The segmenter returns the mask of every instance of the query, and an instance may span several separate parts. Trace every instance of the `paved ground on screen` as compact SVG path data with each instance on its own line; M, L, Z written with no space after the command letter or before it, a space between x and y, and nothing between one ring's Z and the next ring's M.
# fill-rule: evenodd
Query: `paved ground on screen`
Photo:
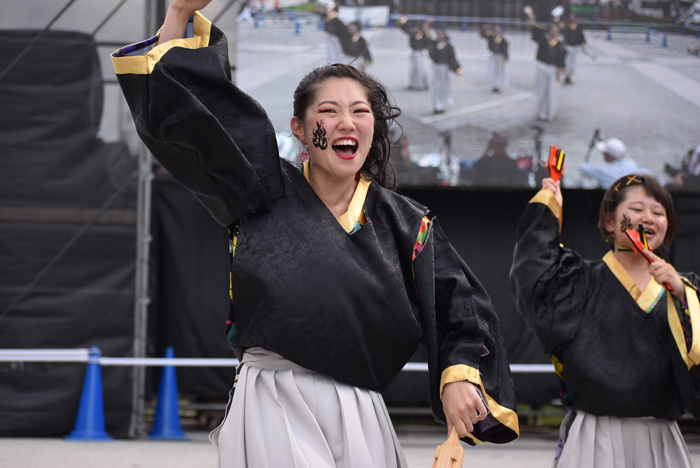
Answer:
M191 440L187 442L150 441L146 440L101 443L89 442L66 442L60 439L0 439L0 458L2 468L26 468L39 466L57 468L198 468L215 467L217 459L215 448L208 440L206 432L188 432ZM465 447L466 454L465 465L494 468L541 468L550 466L556 445L556 434L553 430L541 433L528 432L515 442L501 446L484 444L476 447ZM427 468L431 466L435 447L444 441L444 435L433 432L399 431L399 436L410 468ZM687 436L691 457L695 466L700 466L700 438Z
M700 40L690 36L669 36L667 48L662 47L662 36L652 36L648 43L643 34L616 34L610 42L603 31L587 31L591 51L597 58L581 55L575 85L560 87L560 111L557 121L542 124L535 121L535 52L533 43L526 32L516 31L508 33L511 46L509 69L511 86L499 94L491 93L488 83L486 46L476 30L449 32L466 74L460 79L452 78L456 106L438 119L432 118L432 104L429 92L411 92L406 89L409 52L406 36L398 29L364 29L375 60L369 71L387 85L403 112L401 123L412 144L412 153L422 154L436 151L440 143L439 130L451 130L456 151L460 158L476 158L483 154L489 131L505 131L510 135L510 153L530 151L533 146L531 125L539 124L545 127L544 145L556 144L567 151L567 167L572 174L585 153L594 129L600 128L604 137L617 136L628 145L629 153L642 165L661 175L664 161L677 161L687 149L700 143L697 114L700 110L700 59L689 54L686 49L700 46ZM291 97L295 87L303 75L315 66L324 64L325 38L315 22L302 25L301 34L297 35L293 27L268 20L258 28L246 23L239 25L239 48L237 81L242 88L257 99L269 113L277 131L287 131L291 114ZM225 17L218 23L224 30L230 29L232 20ZM593 155L592 161L601 160L600 155Z

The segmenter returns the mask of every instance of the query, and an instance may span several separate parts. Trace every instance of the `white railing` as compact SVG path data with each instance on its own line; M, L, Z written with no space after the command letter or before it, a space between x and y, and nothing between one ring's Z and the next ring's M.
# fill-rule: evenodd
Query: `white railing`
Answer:
M0 349L0 362L50 362L79 363L96 362L103 366L147 366L158 367L165 366L188 367L234 367L239 364L239 360L234 358L147 358L107 357L101 356L99 350L91 349ZM554 366L550 364L510 364L511 372L516 373L554 373ZM404 366L403 371L410 372L428 372L428 363L410 362Z

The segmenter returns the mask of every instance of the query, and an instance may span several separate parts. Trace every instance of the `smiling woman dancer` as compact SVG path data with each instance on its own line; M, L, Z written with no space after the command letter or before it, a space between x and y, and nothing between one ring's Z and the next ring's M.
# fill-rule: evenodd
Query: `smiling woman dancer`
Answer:
M113 53L113 62L142 140L170 173L194 193L219 223L230 228L231 302L225 338L242 362L224 422L210 436L218 446L220 467L403 467L407 466L379 391L384 391L422 341L428 352L433 414L472 444L482 440L503 444L515 438L518 432L511 381L497 317L485 291L446 239L436 220L427 219L427 208L390 190L388 123L400 114L380 83L347 65L330 65L313 70L297 85L291 127L309 160L300 167L278 157L274 128L258 103L231 84L225 35L197 12L210 2L176 0L169 8L160 36Z
M693 338L700 325L699 278L693 273L682 276L669 264L651 252L672 243L675 229L675 214L670 193L650 176L630 175L617 180L606 193L600 208L599 226L611 250L601 260L589 261L559 244L563 199L559 184L550 179L543 179L543 189L531 200L520 221L511 275L511 287L516 297L519 310L545 351L550 354L564 386L562 402L572 410L562 422L560 443L553 466L557 468L632 467L692 467L684 440L675 421L689 408L694 415L700 415L699 371L700 345ZM643 226L650 251L643 251L653 262L634 252L625 230Z

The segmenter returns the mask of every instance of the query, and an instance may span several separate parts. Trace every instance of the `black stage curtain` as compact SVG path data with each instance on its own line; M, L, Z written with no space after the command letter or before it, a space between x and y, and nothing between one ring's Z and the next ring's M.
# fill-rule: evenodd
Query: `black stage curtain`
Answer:
M52 349L100 347L105 356L132 356L136 231L136 206L135 161L123 143L106 144L97 137L102 109L102 80L96 44L91 37L80 33L49 31L33 45L0 82L0 266L0 348ZM82 364L0 363L0 436L66 436L74 427L86 366ZM113 367L102 370L106 428L113 437L127 436L131 411L131 368ZM0 73L20 54L40 31L0 31ZM59 255L69 241L82 231L69 248ZM93 219L91 228L84 228Z
M223 332L227 309L227 250L226 230L215 223L193 197L177 184L157 180L154 191L154 235L159 246L154 249L157 275L156 300L152 309L152 321L159 324L151 333L159 355L167 345L174 346L178 356L233 357L225 343ZM439 219L451 241L487 289L498 312L511 363L548 363L548 359L541 351L516 310L507 283L515 240L515 230L522 211L535 190L498 191L436 188L411 188L401 192L428 206ZM598 208L604 192L589 190L565 190L565 214L562 242L588 258L600 258L607 250L597 227ZM679 226L674 247L666 256L681 271L698 271L699 254L694 247L694 241L700 238L700 197L678 193L676 197ZM225 399L233 381L233 371L217 369L178 370L179 390L196 398ZM387 406L428 406L427 374L403 373L385 393ZM548 403L559 397L559 384L556 375L515 374L514 379L518 401L536 404ZM420 349L414 357L419 362L424 355Z

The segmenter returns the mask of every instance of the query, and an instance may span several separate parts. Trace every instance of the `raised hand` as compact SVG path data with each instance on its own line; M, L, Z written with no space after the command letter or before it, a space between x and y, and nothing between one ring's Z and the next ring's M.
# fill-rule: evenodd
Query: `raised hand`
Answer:
M561 191L560 185L560 181L555 181L550 178L544 178L542 182L542 187L552 192L555 196L555 198L563 208L563 197Z
M173 0L167 11L165 21L162 28L158 44L164 43L174 39L179 39L184 37L188 20L194 13L206 7L213 0Z
M644 253L653 260L649 265L649 272L660 285L667 284L671 286L673 290L673 294L677 296L680 300L685 300L685 288L681 277L672 265L656 255L652 251L645 250Z

